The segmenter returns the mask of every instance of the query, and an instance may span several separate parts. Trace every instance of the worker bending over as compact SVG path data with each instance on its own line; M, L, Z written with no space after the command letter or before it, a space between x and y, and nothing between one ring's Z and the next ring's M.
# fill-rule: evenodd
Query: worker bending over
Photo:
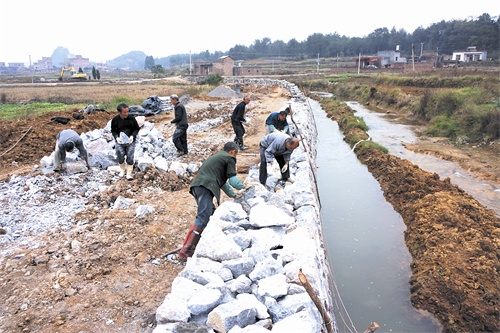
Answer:
M260 143L260 157L259 180L262 185L265 185L268 177L267 168L267 164L272 165L275 158L279 165L281 173L281 181L285 182L290 179L289 163L292 152L299 146L299 140L295 138L280 132L271 133L264 136Z
M193 225L189 230L185 238L182 248L174 259L181 261L185 261L194 254L197 245L203 232L215 210L213 199L215 197L219 206L220 202L220 192L221 188L229 197L235 198L236 194L232 188L239 190L244 189L244 184L240 181L236 175L236 158L239 148L235 142L227 142L222 150L206 159L200 168L195 178L190 185L190 192L194 197L198 206L196 218Z
M266 130L266 134L269 134L278 131L288 134L290 134L289 131L289 126L287 120L287 116L289 113L290 108L286 108L284 111L274 112L270 114L266 120L265 124Z
M79 150L79 154L82 159L85 163L88 169L89 167L87 152L83 144L83 141L76 131L70 129L66 129L59 132L56 136L56 141L54 161L54 171L64 171L66 167L65 165L66 161L66 153L73 151L75 147Z

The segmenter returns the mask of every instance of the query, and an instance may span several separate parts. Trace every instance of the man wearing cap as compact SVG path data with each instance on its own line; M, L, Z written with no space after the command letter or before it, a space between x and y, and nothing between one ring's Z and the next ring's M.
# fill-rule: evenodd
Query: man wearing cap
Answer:
M120 103L117 107L119 114L112 118L111 123L111 132L116 141L115 150L121 171L118 177L123 177L126 171L126 178L129 180L133 179L132 173L134 164L134 155L136 139L140 128L134 116L129 115L129 109L128 105L124 103Z
M169 97L171 102L174 106L174 119L170 122L177 125L173 135L172 140L177 150L175 154L176 156L180 156L188 154L187 134L188 124L188 118L186 110L183 104L179 101L179 97L177 95L173 95Z
M268 164L272 165L275 158L278 162L281 174L281 181L288 181L290 177L290 173L288 166L292 152L299 146L299 140L295 138L280 132L276 132L264 136L260 143L260 159L259 180L262 185L266 184L268 174L267 169Z
M238 144L240 149L245 150L249 148L243 144L243 137L245 133L245 129L242 123L246 122L244 115L245 113L246 106L250 101L250 96L245 96L243 100L235 107L231 116L231 121L233 129L235 133L235 137L234 142Z
M83 141L76 131L69 129L65 129L58 133L56 136L57 141L56 141L54 161L54 171L65 170L66 154L68 152L72 152L75 147L79 150L79 154L82 159L85 163L88 169L89 167L88 158L86 149L84 148Z

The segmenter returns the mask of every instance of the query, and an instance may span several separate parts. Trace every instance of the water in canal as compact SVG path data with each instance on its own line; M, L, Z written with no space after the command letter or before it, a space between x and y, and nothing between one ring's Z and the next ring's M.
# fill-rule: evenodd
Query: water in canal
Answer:
M429 314L417 311L411 304L409 285L411 257L405 245L403 233L406 228L401 217L385 199L378 183L371 175L365 166L360 163L345 142L336 122L329 120L317 102L310 100L316 121L318 133L317 161L318 173L318 183L321 205L321 215L326 246L333 274L334 290L338 290L341 298L336 297L337 309L345 308L346 311L335 311L339 332L364 332L371 322L377 322L380 326L376 333L389 332L440 332L440 328Z
M406 159L426 171L438 174L441 179L450 178L451 183L456 185L472 196L484 206L492 210L500 217L500 190L497 185L486 180L478 179L473 173L463 169L457 163L438 158L431 155L415 153L405 148L403 143L412 143L418 140L410 126L392 123L385 119L383 114L370 111L360 104L356 102L347 102L348 106L355 111L354 115L362 118L369 127L368 133L374 141L389 149L389 153L402 159Z

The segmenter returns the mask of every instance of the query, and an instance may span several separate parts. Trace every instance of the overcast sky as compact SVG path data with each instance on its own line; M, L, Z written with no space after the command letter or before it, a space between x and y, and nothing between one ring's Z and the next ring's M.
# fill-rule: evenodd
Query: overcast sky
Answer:
M364 37L378 28L403 29L410 33L420 26L426 28L434 23L456 19L475 19L484 13L496 18L500 13L500 0L420 0L416 1L372 0L250 0L99 0L0 0L0 62L23 62L29 65L30 57L33 63L45 56L50 56L58 46L66 47L72 54L81 55L93 62L103 62L132 51L144 51L146 55L158 58L181 53L197 53L205 51L227 51L237 44L248 46L265 37L286 42L294 38L300 42L306 40L308 36L315 33L344 35L350 37Z

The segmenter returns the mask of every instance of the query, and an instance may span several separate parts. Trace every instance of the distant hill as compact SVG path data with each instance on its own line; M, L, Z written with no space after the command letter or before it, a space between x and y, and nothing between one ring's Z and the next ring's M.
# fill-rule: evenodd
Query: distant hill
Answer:
M111 68L117 68L127 70L143 70L145 65L145 61L146 55L143 51L132 51L107 62L107 66Z

